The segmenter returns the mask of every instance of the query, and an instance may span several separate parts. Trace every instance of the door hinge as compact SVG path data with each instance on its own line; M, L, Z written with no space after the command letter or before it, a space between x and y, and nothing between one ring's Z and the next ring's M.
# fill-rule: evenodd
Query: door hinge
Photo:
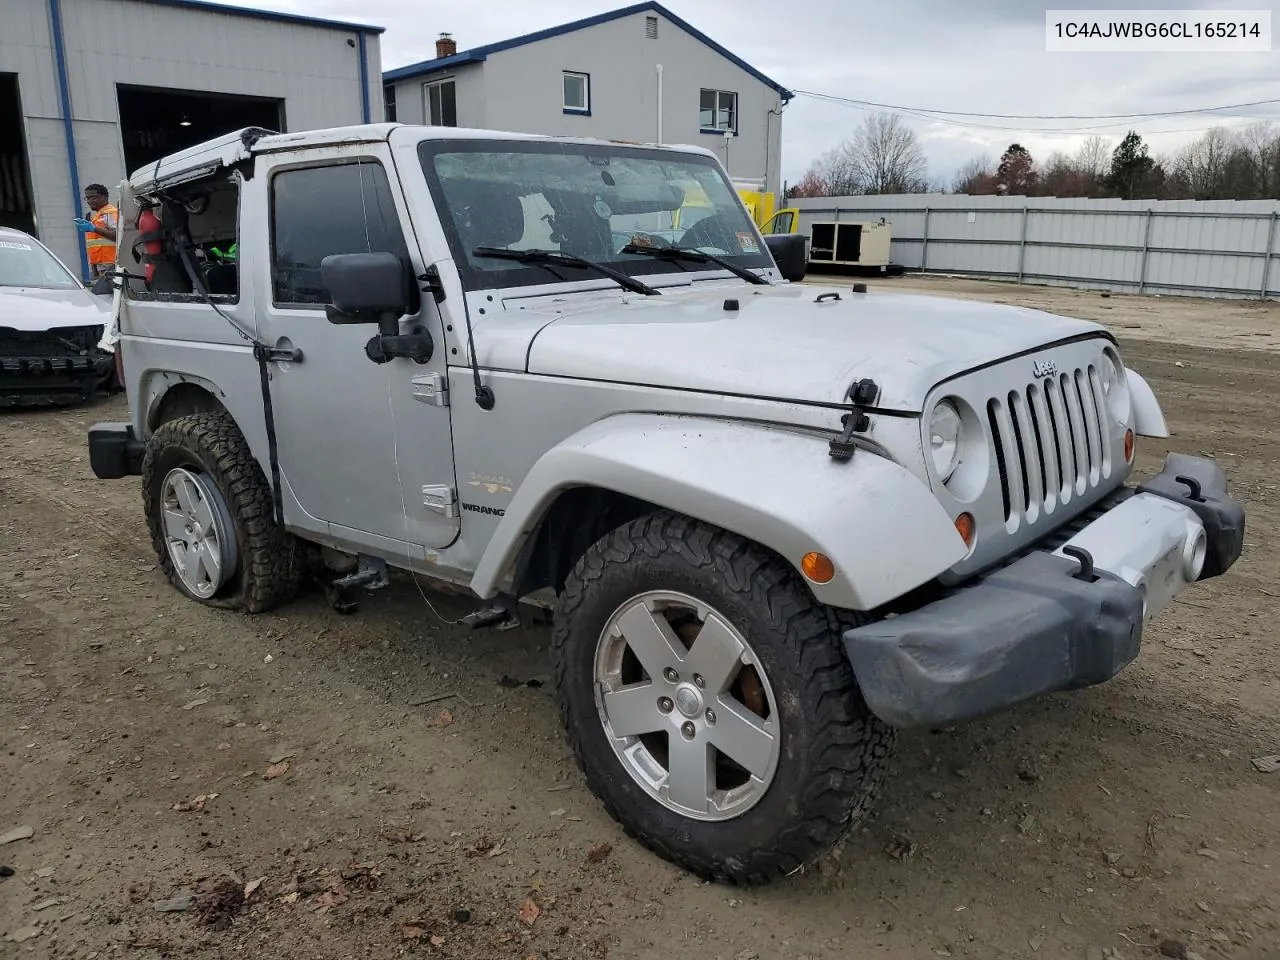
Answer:
M424 506L445 517L450 519L458 517L456 492L455 488L447 485L424 485L422 489Z
M448 387L446 379L440 372L411 378L411 382L414 399L419 402L440 407L448 406Z

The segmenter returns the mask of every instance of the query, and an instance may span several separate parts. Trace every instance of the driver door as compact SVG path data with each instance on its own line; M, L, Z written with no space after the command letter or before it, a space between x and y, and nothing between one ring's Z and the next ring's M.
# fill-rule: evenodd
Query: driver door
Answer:
M300 162L296 154L272 163L267 155L257 161L266 167L254 178L265 188L269 219L260 249L270 249L269 262L260 265L259 333L268 345L301 350L300 362L273 362L271 389L287 524L326 535L341 546L420 558L426 547L444 547L456 538L460 524L454 510L437 510L426 492L455 486L449 408L416 402L409 411L403 401L418 380L446 374L442 322L432 296L421 296L401 322L401 333L420 323L435 340L435 353L425 365L403 358L377 364L366 355L366 344L379 333L375 324L338 325L329 323L324 308L330 298L321 276L321 260L334 253L392 252L410 262L416 276L425 270L385 144L367 144L339 156L318 152L314 161ZM409 497L402 490L422 490L424 495Z

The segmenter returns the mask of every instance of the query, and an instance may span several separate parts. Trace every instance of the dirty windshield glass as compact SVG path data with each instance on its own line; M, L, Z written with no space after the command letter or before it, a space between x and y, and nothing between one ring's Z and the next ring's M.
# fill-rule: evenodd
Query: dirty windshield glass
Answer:
M0 234L0 287L69 288L79 286L78 281L63 268L54 257L36 243L19 237Z
M728 258L746 268L767 268L773 265L730 183L711 158L656 149L606 144L429 140L419 146L423 167L465 283L471 290L570 280L594 279L596 274L563 266L543 267L473 254L478 247L553 251L604 263L631 276L720 269L709 265L661 262L647 256L622 252L627 245L689 247Z

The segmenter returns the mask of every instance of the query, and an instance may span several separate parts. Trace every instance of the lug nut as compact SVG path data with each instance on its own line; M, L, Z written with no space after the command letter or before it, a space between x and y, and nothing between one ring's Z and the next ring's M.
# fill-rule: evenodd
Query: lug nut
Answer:
M672 700L666 697L658 698L657 705L659 710L663 713L670 713L673 709L674 705Z
M712 709L708 708L705 714L706 722L711 725L716 724L716 714Z
M696 735L696 730L694 726L691 722L686 722L682 725L681 730L682 734L686 740L693 740Z
M664 676L667 681L673 683L677 683L679 680L679 675L673 668L667 667L664 672Z
M705 681L703 677L699 674L695 674L693 678L694 684L699 688L705 688Z

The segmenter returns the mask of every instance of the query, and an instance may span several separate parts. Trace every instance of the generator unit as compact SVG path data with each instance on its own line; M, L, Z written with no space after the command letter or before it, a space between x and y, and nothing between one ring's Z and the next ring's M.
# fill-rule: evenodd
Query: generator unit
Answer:
M892 263L890 255L892 228L883 217L876 221L841 221L815 222L810 225L809 263L815 267L830 266L845 268L852 271L894 276L903 273L903 266Z

